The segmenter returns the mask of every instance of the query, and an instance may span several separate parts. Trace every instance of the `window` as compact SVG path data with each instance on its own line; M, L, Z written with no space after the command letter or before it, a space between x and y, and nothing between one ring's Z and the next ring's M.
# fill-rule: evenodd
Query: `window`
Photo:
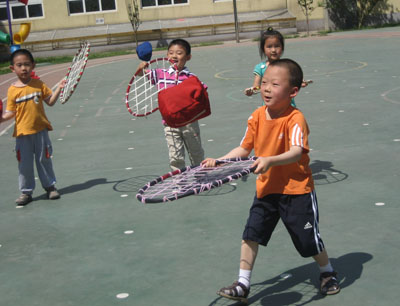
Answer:
M142 0L142 7L146 7L161 6L166 5L183 4L187 4L188 2L188 0Z
M116 10L116 0L67 0L68 2L69 13L72 14L86 13L95 12L107 11Z
M43 17L43 13L42 0L29 0L28 5L22 3L17 1L9 1L10 9L11 20L25 19L29 19ZM0 20L7 20L7 13L6 0L0 0Z

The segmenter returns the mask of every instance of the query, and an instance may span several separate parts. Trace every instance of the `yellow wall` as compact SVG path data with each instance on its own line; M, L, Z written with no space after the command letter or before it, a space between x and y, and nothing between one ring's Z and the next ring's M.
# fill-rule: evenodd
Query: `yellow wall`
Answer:
M148 8L144 8L140 13L142 20L167 19L175 19L185 17L232 14L233 10L233 1L223 2L215 2L212 0L189 0L190 5L179 5L161 8L160 7ZM237 8L238 12L243 12L267 10L274 10L286 8L286 0L276 0L268 1L264 0L237 0Z
M96 26L96 18L104 18L104 24L114 24L129 23L126 7L126 0L116 0L117 10L110 12L84 14L68 16L67 0L43 0L44 18L38 19L28 20L31 24L31 32L46 31L69 28L75 28L92 26ZM205 16L227 14L232 14L233 10L233 1L214 2L213 0L189 0L190 5L180 5L150 8L145 8L140 10L140 18L142 21L163 19L176 19L184 17ZM296 17L297 21L304 21L305 17L298 5L297 0L237 0L237 8L239 13L246 12L266 10L289 9L290 13ZM324 10L321 8L317 8L312 12L310 20L324 20ZM387 1L393 6L392 12L398 13L400 8L400 0L391 0ZM27 20L13 21L13 31L18 31L20 23L27 22ZM4 29L8 28L8 22L2 22Z

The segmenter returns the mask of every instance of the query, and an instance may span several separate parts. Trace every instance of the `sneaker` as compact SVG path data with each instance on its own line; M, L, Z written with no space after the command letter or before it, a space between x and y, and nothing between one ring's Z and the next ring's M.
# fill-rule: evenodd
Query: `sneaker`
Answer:
M222 288L216 293L219 295L226 298L239 301L247 304L247 298L249 294L250 290L243 284L237 281L231 285L231 286L223 288Z
M338 281L336 277L337 273L333 271L331 272L325 272L320 274L320 279L321 283L320 287L320 291L322 295L331 295L336 294L340 292L340 287Z
M17 206L24 206L33 201L32 196L29 194L22 194L16 199L15 203L16 201Z
M45 189L47 193L47 198L51 200L59 199L60 197L60 195L57 189L53 186L52 186L48 188L45 188Z

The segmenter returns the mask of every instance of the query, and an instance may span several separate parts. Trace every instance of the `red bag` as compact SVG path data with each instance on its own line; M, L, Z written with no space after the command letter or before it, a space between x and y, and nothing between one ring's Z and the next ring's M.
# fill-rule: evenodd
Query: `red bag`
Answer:
M178 85L163 90L159 92L158 97L159 109L167 125L171 127L181 127L205 117L211 114L210 104L207 91L196 76L191 76Z

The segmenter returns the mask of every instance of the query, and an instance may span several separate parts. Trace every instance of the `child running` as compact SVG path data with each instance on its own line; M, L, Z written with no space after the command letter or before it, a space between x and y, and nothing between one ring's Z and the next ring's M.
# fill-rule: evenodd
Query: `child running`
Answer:
M230 299L246 302L250 291L250 279L260 244L266 246L279 220L282 220L290 235L293 243L300 255L304 257L312 257L317 262L320 272L320 292L324 295L330 295L338 293L340 289L337 279L319 232L319 221L317 200L311 171L309 163L308 125L302 113L297 109L290 105L291 101L298 93L302 83L303 75L301 67L294 61L287 59L282 59L271 62L262 79L261 86L261 95L265 105L257 109L248 119L246 133L239 146L220 158L246 157L253 151L258 158L253 165L257 167L254 173L258 175L256 185L256 192L242 238L239 275L238 280L228 287L220 289L217 294ZM215 167L215 159L207 158L202 163L204 167Z
M35 158L38 175L41 182L42 186L47 192L47 198L52 200L60 198L60 194L55 187L56 179L53 169L51 158L52 154L52 146L48 135L48 131L53 129L45 113L43 102L52 107L56 102L61 90L65 86L65 81L61 81L54 93L40 80L32 77L31 73L35 67L35 62L31 53L25 49L20 49L11 54L11 62L10 69L17 75L18 80L9 87L7 98L7 107L0 120L6 121L15 117L15 124L13 136L16 137L16 145L15 149L18 162L19 176L19 188L22 194L16 199L16 204L20 206L26 205L32 201L32 194L35 187L35 180L33 163Z
M163 121L165 137L167 142L169 153L169 163L172 170L181 169L185 167L185 148L186 148L192 166L200 164L204 157L204 151L201 143L200 130L198 120L182 127L176 128L170 127ZM191 58L191 46L186 40L180 39L175 39L168 45L167 57L176 63L178 70L178 84L189 78L190 76L194 76L185 65ZM173 71L171 71L172 67L168 69L161 69L162 72L151 73L156 76L156 82L163 84L169 78L173 81ZM141 62L138 67L138 69L145 69L149 63L145 62ZM175 82L170 82L166 87L174 86ZM204 88L208 87L204 84L203 84Z

